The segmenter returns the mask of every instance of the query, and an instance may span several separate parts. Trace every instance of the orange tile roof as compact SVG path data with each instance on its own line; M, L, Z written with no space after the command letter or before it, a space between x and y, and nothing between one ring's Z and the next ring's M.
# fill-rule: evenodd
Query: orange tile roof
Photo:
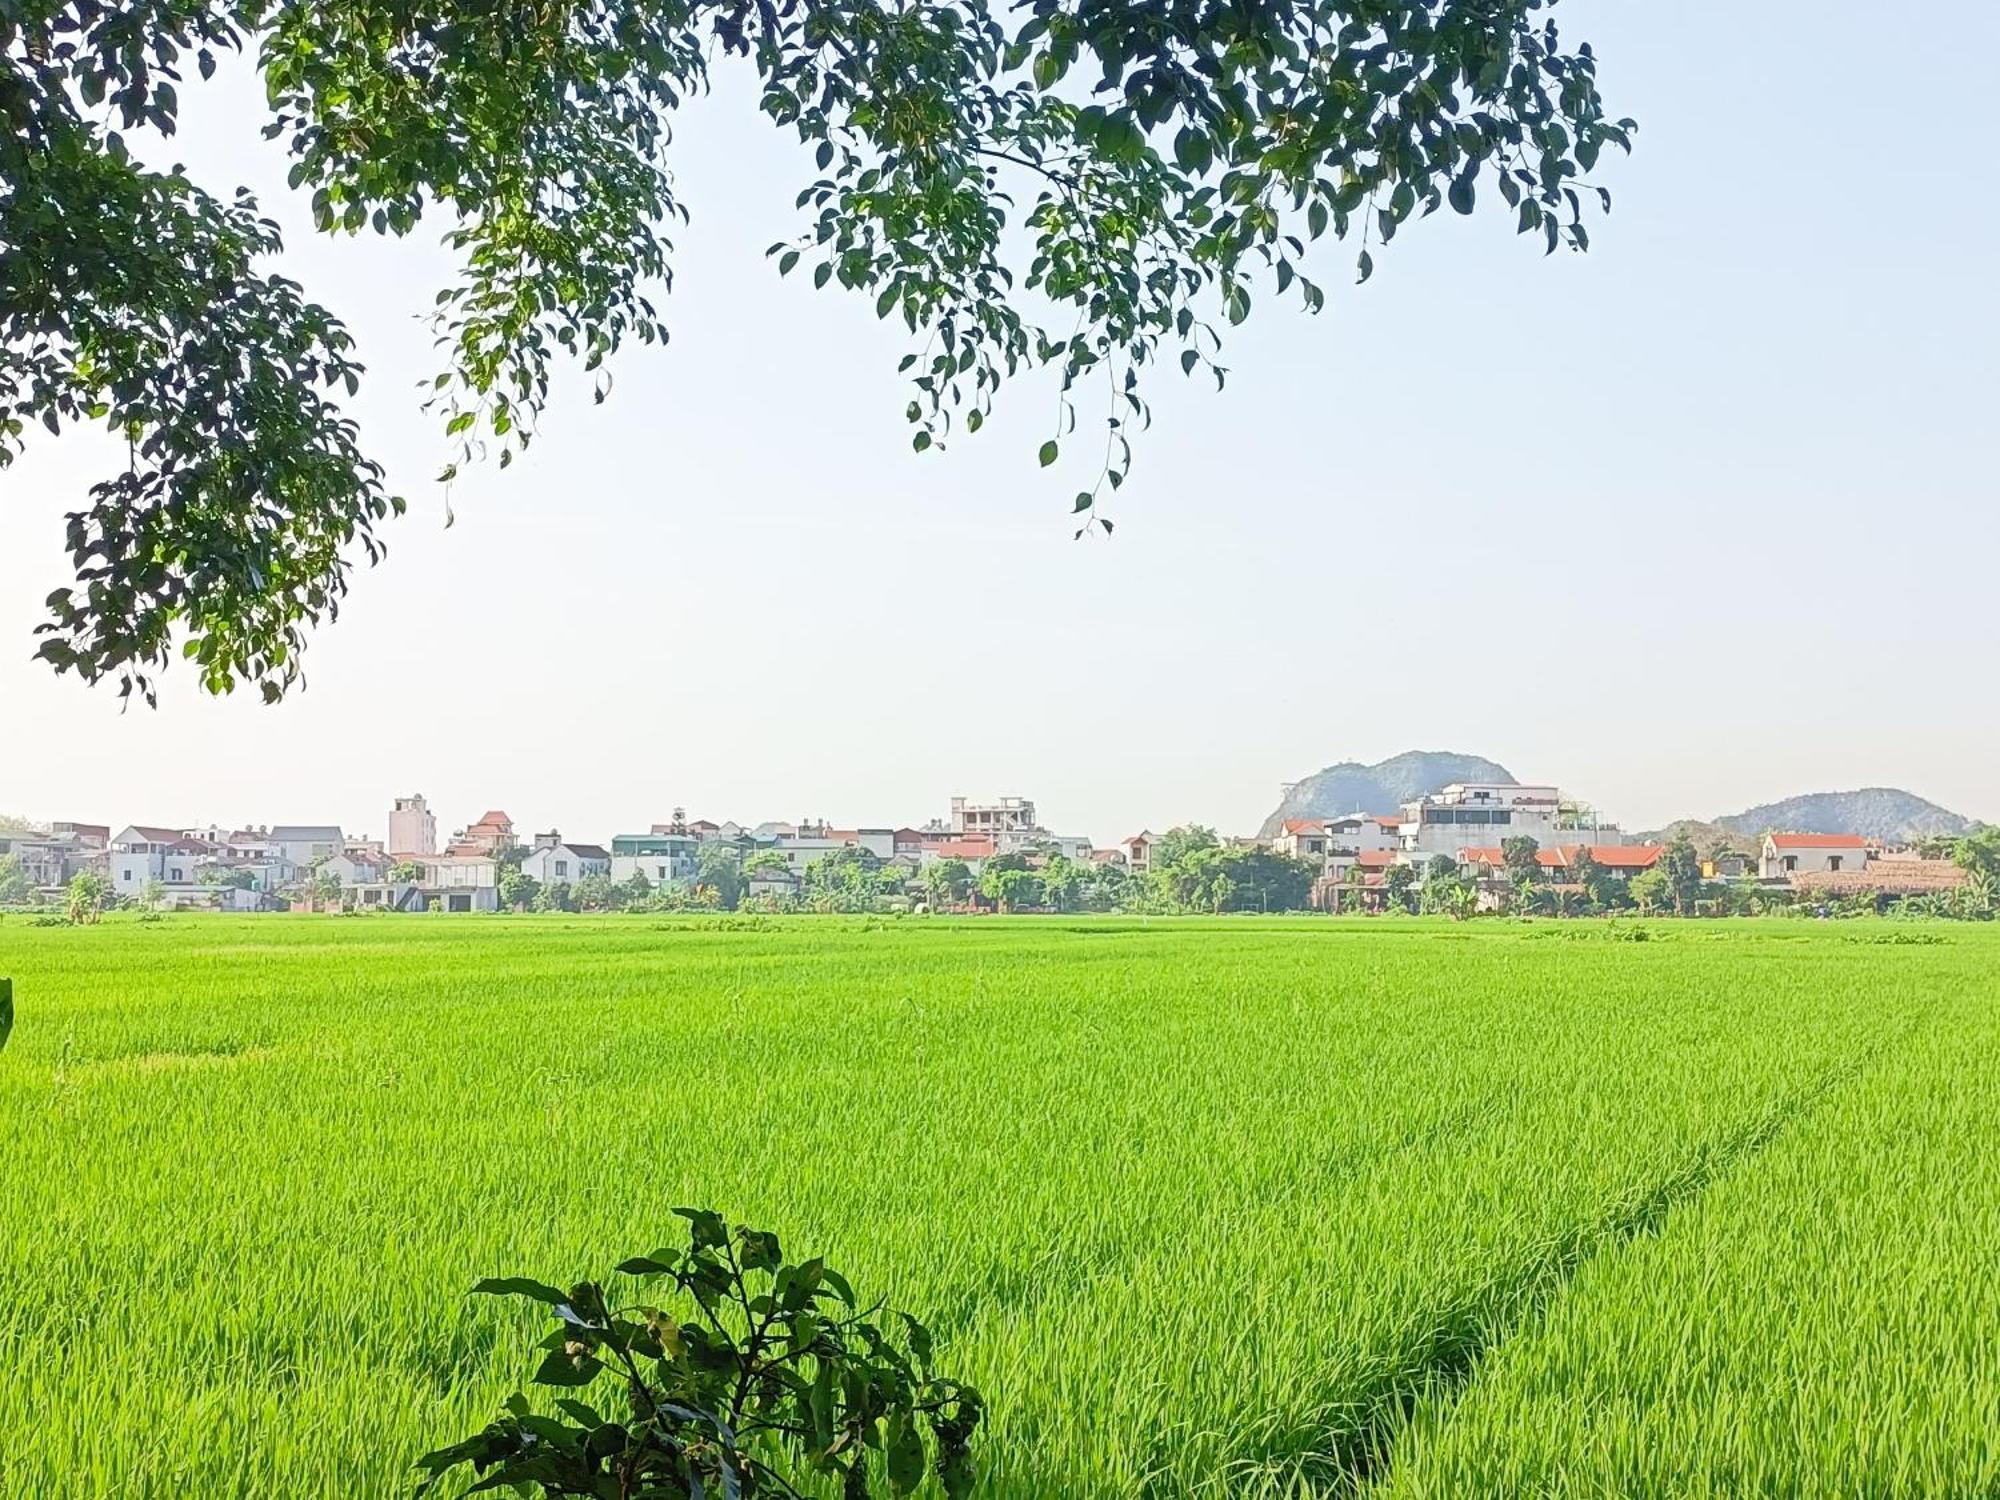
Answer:
M1397 856L1396 851L1362 851L1355 856L1355 863L1364 869L1384 869L1395 863Z
M1309 832L1325 832L1325 821L1320 819L1294 819L1285 821L1282 826L1283 833L1294 834Z
M1571 845L1562 847L1561 853L1565 864L1573 863L1579 849L1587 849L1592 859L1607 868L1622 869L1647 869L1656 864L1664 851L1664 845Z
M969 838L960 840L945 840L927 844L926 847L934 851L942 858L955 858L968 860L991 858L995 852L995 846L990 839Z
M1848 834L1782 833L1773 833L1768 836L1777 848L1836 849L1859 849L1867 847L1867 840L1860 836Z
M1458 857L1461 863L1482 864L1497 867L1505 865L1504 849L1500 847L1484 846L1459 850ZM1539 848L1536 852L1536 863L1543 868L1556 869L1563 868L1567 862L1565 850ZM1576 846L1571 846L1572 853Z

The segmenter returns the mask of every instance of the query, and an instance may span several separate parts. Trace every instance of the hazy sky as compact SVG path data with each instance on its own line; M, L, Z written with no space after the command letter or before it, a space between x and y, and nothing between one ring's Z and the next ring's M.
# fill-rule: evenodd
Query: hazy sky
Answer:
M288 268L355 329L372 374L354 410L412 509L306 660L309 688L278 708L204 697L188 673L169 671L155 713L30 662L42 596L67 579L60 518L114 459L93 437L37 444L0 486L0 811L123 823L328 821L380 835L392 794L422 790L448 825L501 806L518 822L594 838L690 814L895 823L942 813L952 792L1031 794L1054 826L1102 840L1191 818L1247 830L1288 778L1413 747L1471 750L1590 798L1632 827L1803 791L1888 783L2000 819L1996 481L2000 331L1989 109L2000 9L1974 0L1890 9L1851 1L1567 3L1557 13L1598 48L1608 104L1642 123L1636 154L1604 175L1617 197L1587 256L1542 257L1501 212L1431 218L1399 236L1364 289L1348 286L1342 247L1317 262L1333 294L1319 319L1261 304L1226 352L1228 391L1162 373L1114 540L1071 541L1067 504L1083 474L1035 467L1056 398L1050 379L1017 383L983 433L942 455L911 453L896 365L905 345L864 300L778 280L762 249L801 225L790 205L811 164L731 86L682 120L676 171L695 222L679 233L670 347L626 352L604 407L573 371L525 462L462 479L448 532L434 475L446 446L412 389L434 366L420 315L447 269L429 228L411 242L316 239L256 126L241 73L189 91L187 128L172 149L214 190L248 181L288 228Z

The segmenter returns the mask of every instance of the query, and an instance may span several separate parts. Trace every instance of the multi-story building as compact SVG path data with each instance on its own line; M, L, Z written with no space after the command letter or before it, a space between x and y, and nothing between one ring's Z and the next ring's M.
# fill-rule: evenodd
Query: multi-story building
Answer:
M199 884L199 865L215 857L219 847L203 840L188 837L180 830L148 825L129 825L113 837L107 860L107 874L115 894L124 898L136 898L153 882L170 887L190 887Z
M699 840L688 834L649 834L619 835L614 837L610 852L610 876L616 881L626 881L637 873L654 885L693 879L699 868Z
M498 860L483 854L445 854L419 857L415 862L421 867L423 878L416 888L419 902L407 903L417 909L441 909L448 912L498 911Z
M269 830L267 840L283 858L301 869L307 869L321 861L343 852L346 839L337 825L276 825Z
M63 886L74 875L85 869L102 867L104 860L104 840L90 845L73 832L52 832L48 834L0 834L0 857L12 857L18 860L26 879L32 886L45 889Z
M417 856L437 853L437 823L423 795L395 798L388 822L387 849L390 854Z
M989 803L975 803L962 796L954 796L951 800L950 831L957 838L983 835L997 839L1003 834L1032 832L1040 828L1033 800L1007 795Z
M1123 839L1120 844L1126 866L1136 874L1150 870L1153 847L1160 837L1147 830Z
M517 843L511 818L504 811L489 810L477 821L457 833L446 852L454 854L498 856L514 848Z
M1562 796L1557 787L1545 785L1452 783L1436 793L1403 805L1398 834L1401 849L1406 856L1455 856L1461 848L1501 843L1509 837L1532 836L1542 848L1564 843L1599 843L1603 834L1616 834L1616 826L1599 820L1592 809Z

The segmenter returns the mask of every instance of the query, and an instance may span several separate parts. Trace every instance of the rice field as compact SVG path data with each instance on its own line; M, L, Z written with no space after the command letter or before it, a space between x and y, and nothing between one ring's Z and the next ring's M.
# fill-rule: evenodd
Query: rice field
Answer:
M1000 1497L2000 1496L2000 929L1879 923L1443 924L1408 921L180 917L69 930L0 922L0 974L15 978L18 1023L0 1078L0 1498L407 1495L416 1454L478 1428L534 1368L527 1315L465 1291L487 1274L571 1281L671 1237L673 1205L693 1202L766 1228L931 1322L943 1367L986 1391L981 1492Z

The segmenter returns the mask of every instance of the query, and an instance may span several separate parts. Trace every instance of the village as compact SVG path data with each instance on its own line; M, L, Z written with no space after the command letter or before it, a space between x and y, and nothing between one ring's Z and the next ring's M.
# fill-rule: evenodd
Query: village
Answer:
M1421 884L1447 874L1467 910L1511 910L1531 888L1542 909L1562 913L1566 900L1655 877L1673 846L1633 840L1552 784L1454 783L1396 809L1287 820L1271 836L1218 838L1204 830L1140 831L1108 845L1046 828L1029 797L951 798L948 812L919 826L835 826L826 820L717 822L674 810L670 819L596 843L551 830L524 834L497 808L445 835L424 795L394 797L382 838L350 833L333 824L274 824L241 829L58 821L31 831L0 832L0 863L12 861L14 891L0 885L0 901L56 900L81 878L103 903L157 910L489 912L512 908L592 909L676 892L693 897L729 869L725 903L792 910L826 887L828 871L862 870L871 895L890 903L966 909L1064 909L1064 899L1036 900L1042 889L1072 890L1093 877L1116 892L1153 874L1177 834L1238 855L1259 850L1285 863L1296 898L1263 899L1264 909L1378 912L1411 903ZM1894 846L1852 834L1773 830L1731 846L1694 851L1700 879L1783 900L1871 897L1879 904L1958 891L1967 873L1938 850ZM996 889L989 872L1021 871L1028 880Z

